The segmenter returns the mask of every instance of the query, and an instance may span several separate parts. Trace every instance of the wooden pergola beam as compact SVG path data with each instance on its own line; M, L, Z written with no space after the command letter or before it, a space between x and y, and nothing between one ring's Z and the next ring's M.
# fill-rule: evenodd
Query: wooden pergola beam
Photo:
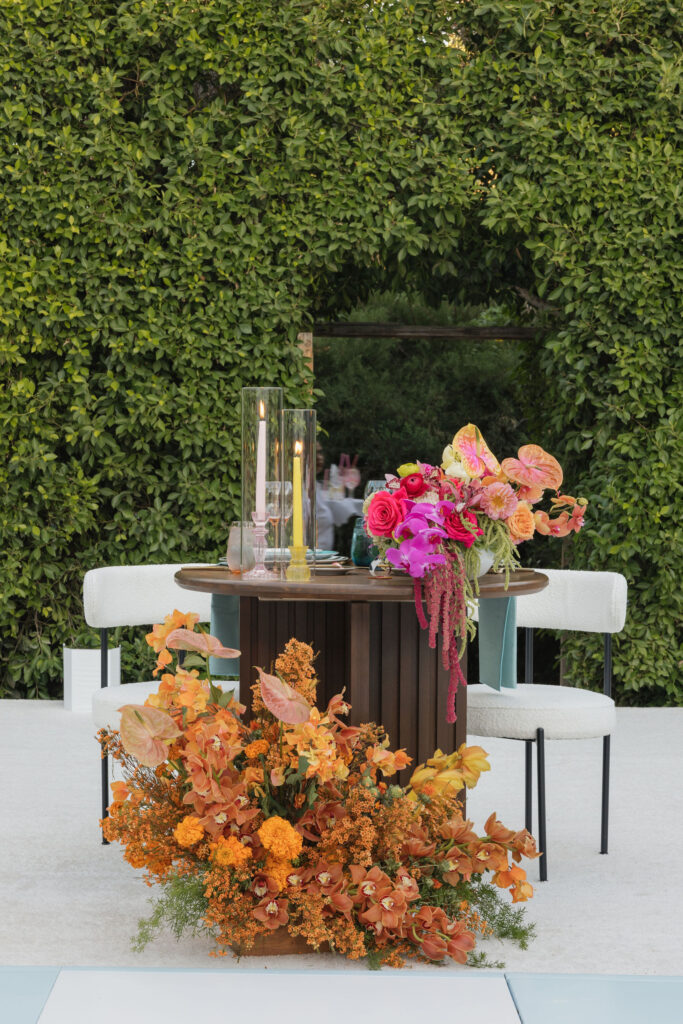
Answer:
M355 338L359 337L378 338L441 339L464 340L532 340L544 334L543 329L511 325L481 327L477 326L454 327L433 325L411 325L387 323L342 322L344 323L317 323L313 325L312 337L326 337Z

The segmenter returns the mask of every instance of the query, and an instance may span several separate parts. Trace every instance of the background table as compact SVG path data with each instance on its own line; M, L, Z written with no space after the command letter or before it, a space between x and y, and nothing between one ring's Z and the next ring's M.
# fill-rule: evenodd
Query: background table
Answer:
M182 568L176 575L176 582L185 589L240 596L240 700L249 706L256 665L270 671L275 658L291 637L311 644L318 653L316 667L319 680L318 704L323 708L333 695L343 690L352 707L351 724L374 721L385 725L393 748L406 748L416 765L432 755L437 746L447 753L466 740L466 690L458 689L455 726L445 723L449 676L442 666L439 646L430 650L427 631L420 628L414 605L413 584L409 577L372 578L368 573L314 577L308 582L246 580L222 566ZM528 569L511 574L509 588L505 589L503 575L485 575L479 579L480 597L490 598L521 595L543 590L548 578Z

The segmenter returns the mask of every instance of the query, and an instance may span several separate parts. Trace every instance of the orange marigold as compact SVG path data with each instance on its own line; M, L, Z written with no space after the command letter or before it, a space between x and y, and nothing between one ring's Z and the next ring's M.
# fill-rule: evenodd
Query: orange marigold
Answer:
M264 739L258 739L251 742L244 748L247 758L255 758L267 754L270 748L270 744Z
M264 849L275 858L291 861L297 857L301 851L303 843L302 837L289 822L278 816L274 816L267 819L258 830L258 835Z
M264 870L264 874L274 881L281 891L288 886L288 877L292 872L292 865L290 860L280 859L269 854L266 859Z
M232 835L227 838L220 838L216 844L212 844L213 858L214 862L220 866L238 869L243 868L252 857L252 850L247 846L241 843L235 836Z
M197 843L203 838L204 832L204 828L199 818L192 816L186 816L176 827L173 832L174 837L180 846L185 847L189 847Z

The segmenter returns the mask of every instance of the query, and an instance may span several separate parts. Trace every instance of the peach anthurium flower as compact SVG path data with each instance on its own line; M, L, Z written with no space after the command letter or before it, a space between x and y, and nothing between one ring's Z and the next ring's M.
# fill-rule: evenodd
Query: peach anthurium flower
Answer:
M298 725L308 721L311 713L311 708L302 695L278 677L266 673L258 666L260 683L261 699L268 710L277 719L287 724Z
M555 490L559 489L563 479L563 471L557 460L538 445L530 444L521 447L518 451L518 459L510 458L503 459L502 469L509 479L517 483L531 487L538 486Z
M166 646L172 649L179 650L193 651L203 656L209 656L221 658L235 658L240 656L239 650L224 647L218 639L208 634L200 633L187 629L175 629L166 637Z
M139 763L147 767L155 767L163 762L166 758L171 741L182 734L169 714L164 711L147 706L130 704L120 707L121 717L120 732L121 740L126 751L137 759Z
M497 477L502 469L500 464L487 445L480 431L475 425L470 423L461 428L453 438L452 446L454 454L459 455L460 461L466 472L471 478L478 478L486 475L487 472Z

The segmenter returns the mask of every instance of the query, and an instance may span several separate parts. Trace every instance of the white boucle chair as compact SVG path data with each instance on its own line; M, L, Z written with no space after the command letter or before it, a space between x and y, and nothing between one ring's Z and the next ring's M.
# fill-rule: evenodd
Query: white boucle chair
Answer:
M199 622L209 622L211 617L211 593L191 592L178 586L173 578L184 564L121 566L103 567L91 570L85 574L83 587L84 617L89 626L100 630L101 652L101 689L92 699L92 715L96 729L106 728L114 731L120 727L119 708L125 704L143 704L149 695L158 689L159 680L125 683L119 686L108 686L108 629L125 626L148 626L163 622L165 616L177 609L183 613L194 612L199 614ZM106 817L110 800L108 758L102 759L102 818Z
M540 881L547 881L547 861L545 789L545 739L568 739L603 738L601 853L608 853L609 776L610 738L616 723L615 704L611 697L612 665L611 637L622 630L625 621L627 598L627 582L621 574L611 572L542 569L549 580L549 586L539 593L517 597L516 625L525 629L525 683L499 692L483 684L468 685L467 690L467 730L471 735L525 740L525 826L531 832L532 804L532 742L537 743L537 769L540 864ZM533 628L604 633L603 694L576 687L533 683Z

